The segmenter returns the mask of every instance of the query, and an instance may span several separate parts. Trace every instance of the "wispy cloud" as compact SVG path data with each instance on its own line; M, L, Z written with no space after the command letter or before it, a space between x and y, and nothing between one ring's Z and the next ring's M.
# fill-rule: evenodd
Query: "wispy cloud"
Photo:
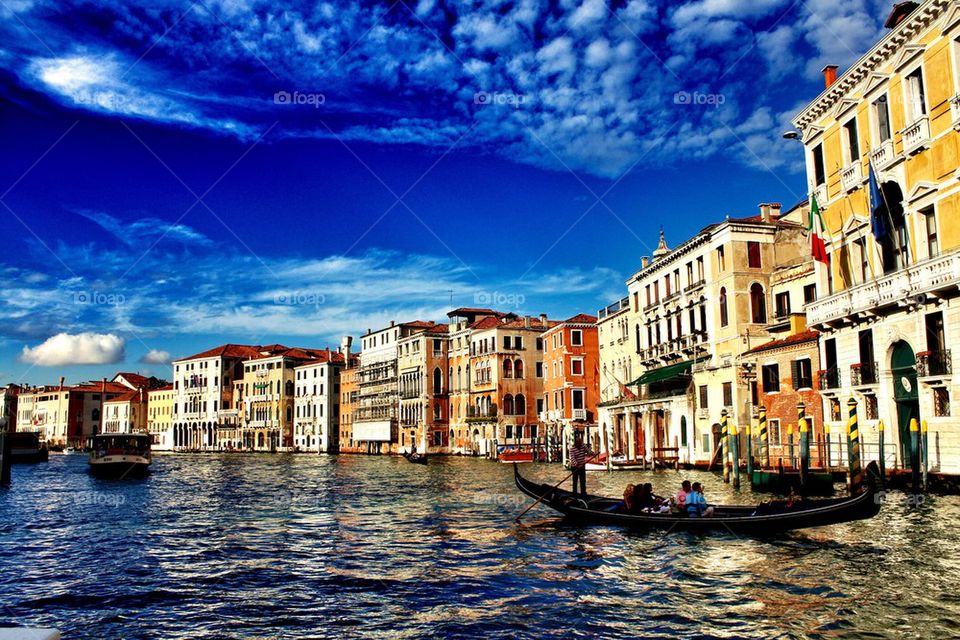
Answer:
M160 240L205 246L212 244L206 236L185 224L174 223L153 217L143 217L131 222L124 222L115 216L99 211L79 209L74 213L94 222L104 230L125 244L136 247L147 247Z

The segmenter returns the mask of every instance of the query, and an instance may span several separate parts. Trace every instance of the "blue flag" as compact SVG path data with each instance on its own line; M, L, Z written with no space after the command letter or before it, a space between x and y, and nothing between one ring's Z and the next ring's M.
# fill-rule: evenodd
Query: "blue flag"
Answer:
M886 222L886 216L883 210L885 205L880 190L872 165L872 163L868 163L869 171L869 186L871 213L871 223L873 235L879 240L885 237L890 233Z

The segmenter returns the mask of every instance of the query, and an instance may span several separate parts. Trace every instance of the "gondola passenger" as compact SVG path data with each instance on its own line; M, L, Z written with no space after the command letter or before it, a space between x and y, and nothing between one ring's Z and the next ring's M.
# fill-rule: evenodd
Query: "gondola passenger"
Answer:
M691 483L689 480L684 480L681 486L681 490L676 494L675 501L677 506L681 511L685 510L687 499L692 490Z
M703 493L703 489L701 483L697 482L692 484L692 490L686 500L687 517L711 517L714 512L714 508L708 504Z

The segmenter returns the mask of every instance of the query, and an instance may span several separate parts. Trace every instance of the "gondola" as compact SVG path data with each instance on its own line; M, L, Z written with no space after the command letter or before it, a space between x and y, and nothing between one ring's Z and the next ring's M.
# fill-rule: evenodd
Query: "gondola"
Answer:
M712 518L692 518L676 514L624 514L611 511L621 500L592 495L575 495L569 491L530 481L521 476L518 467L514 467L516 485L521 491L564 515L567 521L578 524L623 526L633 528L680 530L696 532L718 531L739 534L761 535L828 525L871 518L879 512L883 496L878 494L879 472L875 463L868 465L865 483L856 495L844 498L817 500L803 500L788 508L784 505L750 506L716 506Z
M409 452L406 452L402 454L405 459L409 462L416 464L420 464L424 465L428 464L428 457L426 454L422 454Z

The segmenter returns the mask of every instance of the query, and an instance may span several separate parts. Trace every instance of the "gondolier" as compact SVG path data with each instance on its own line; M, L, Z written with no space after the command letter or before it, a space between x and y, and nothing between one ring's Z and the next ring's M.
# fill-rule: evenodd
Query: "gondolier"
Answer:
M579 430L575 432L574 443L569 451L570 465L572 471L573 485L573 494L578 493L577 488L579 483L581 495L586 495L586 463L597 455L583 442L583 433Z

